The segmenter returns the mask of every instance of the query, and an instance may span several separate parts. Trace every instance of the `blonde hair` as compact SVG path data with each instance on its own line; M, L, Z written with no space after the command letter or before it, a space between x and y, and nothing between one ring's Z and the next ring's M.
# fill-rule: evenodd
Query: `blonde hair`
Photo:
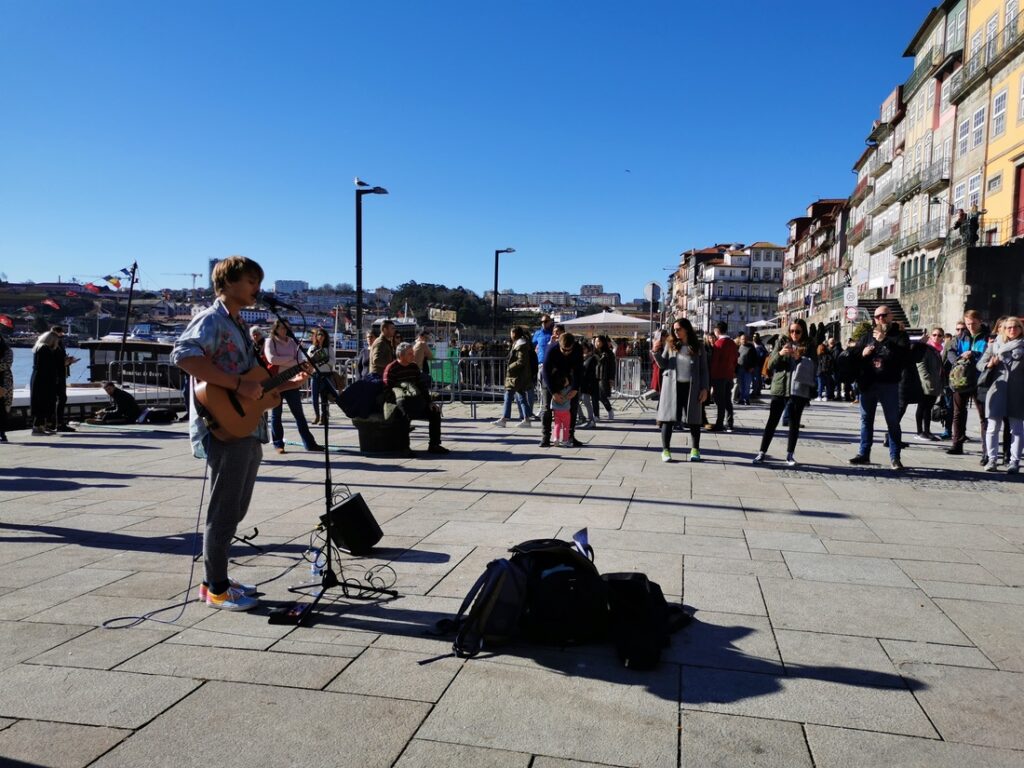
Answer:
M1021 328L1023 337L1024 335L1024 321L1021 317L1015 316L1009 316L1004 319L998 335L999 342L1004 342L1008 341L1007 328L1012 325Z
M218 262L213 268L211 275L215 292L219 295L225 291L228 284L236 282L244 275L249 275L255 278L261 283L264 278L264 272L262 268L256 261L240 255L232 255Z
M52 350L56 349L59 343L59 336L55 333L51 331L46 331L39 336L33 348L33 354L44 346L48 347Z

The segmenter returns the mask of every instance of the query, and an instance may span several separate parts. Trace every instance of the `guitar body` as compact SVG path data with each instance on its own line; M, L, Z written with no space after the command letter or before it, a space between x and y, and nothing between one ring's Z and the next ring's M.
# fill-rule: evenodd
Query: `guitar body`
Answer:
M235 392L209 383L196 380L194 387L196 399L206 411L205 420L210 431L219 440L229 442L251 435L256 429L265 412L281 404L281 395L275 389L265 389L262 399L252 400L241 397ZM243 381L254 381L264 386L271 375L260 366L256 366L241 376Z

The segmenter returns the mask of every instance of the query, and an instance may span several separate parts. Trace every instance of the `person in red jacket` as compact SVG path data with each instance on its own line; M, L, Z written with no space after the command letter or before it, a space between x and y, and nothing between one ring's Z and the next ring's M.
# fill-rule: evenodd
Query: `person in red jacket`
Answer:
M714 331L715 338L711 357L710 374L713 396L717 411L716 418L712 431L721 431L734 432L734 414L731 396L738 360L738 346L728 335L728 325L724 322L717 322Z

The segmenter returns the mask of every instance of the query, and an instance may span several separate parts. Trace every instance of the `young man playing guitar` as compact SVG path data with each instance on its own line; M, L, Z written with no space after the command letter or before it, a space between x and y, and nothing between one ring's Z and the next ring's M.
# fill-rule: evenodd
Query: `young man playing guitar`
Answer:
M252 596L257 588L230 579L227 571L229 551L239 524L247 512L262 455L262 444L268 442L267 426L261 401L265 399L273 406L280 398L263 383L269 375L262 369L254 376L258 363L246 324L240 318L240 310L256 303L264 272L257 262L242 256L232 256L215 264L212 277L217 298L211 307L196 315L174 346L170 361L190 375L193 384L190 432L193 454L208 461L210 473L210 496L204 533L203 552L206 578L200 586L200 598L213 608L239 611L253 609L259 602ZM241 407L261 414L251 432L243 436L227 434L201 404L200 389L226 393ZM297 379L284 386L297 386Z

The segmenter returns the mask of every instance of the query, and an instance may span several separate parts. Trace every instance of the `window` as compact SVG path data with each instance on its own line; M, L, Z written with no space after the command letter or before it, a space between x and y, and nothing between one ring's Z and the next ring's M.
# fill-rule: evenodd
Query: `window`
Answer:
M962 45L966 38L966 31L967 9L963 8L956 16L953 38L953 42Z
M934 110L935 100L935 90L934 83L929 81L926 98L927 100L927 111L930 116Z
M1002 182L1002 173L999 173L989 179L987 185L987 192L991 194L1001 190Z
M1007 90L1003 88L995 97L993 101L992 123L991 140L1005 133L1006 123Z
M982 45L982 32L979 30L972 36L970 45L969 56L972 58L980 53Z
M970 120L968 119L960 122L958 129L957 141L958 155L962 157L967 154L969 146L968 143L968 139L970 132Z
M752 269L752 279L756 280L760 278L760 269L756 267Z
M1024 75L1022 75L1020 79L1019 96L1019 101L1018 120L1024 120Z
M976 205L980 206L981 200L981 174L979 173L970 177L968 181L968 196L967 203L968 207Z
M953 205L954 209L963 209L966 190L966 184L962 182L958 184L954 187Z
M986 112L986 108L981 106L974 114L972 120L972 140L971 145L972 149L981 146L984 140L984 132Z
M941 85L940 100L940 110L945 110L950 104L950 95L951 81L948 77Z

